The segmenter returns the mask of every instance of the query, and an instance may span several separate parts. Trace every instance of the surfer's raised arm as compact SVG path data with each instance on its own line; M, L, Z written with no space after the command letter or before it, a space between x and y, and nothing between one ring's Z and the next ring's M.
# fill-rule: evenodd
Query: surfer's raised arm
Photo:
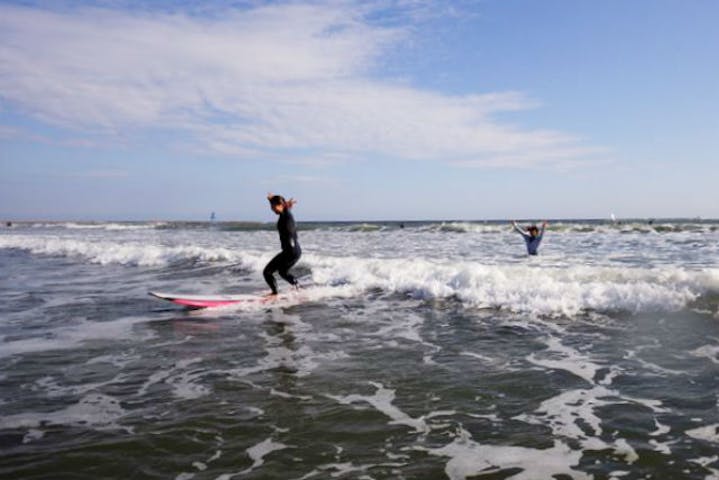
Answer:
M517 224L516 220L512 220L512 222L511 222L514 229L523 236L527 236L527 235Z

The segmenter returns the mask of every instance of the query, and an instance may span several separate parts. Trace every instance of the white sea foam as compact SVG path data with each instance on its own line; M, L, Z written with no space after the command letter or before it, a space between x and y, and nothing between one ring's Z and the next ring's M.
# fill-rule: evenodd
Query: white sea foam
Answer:
M295 480L307 480L311 478L318 477L323 479L328 478L357 478L357 480L372 480L376 478L369 475L362 475L354 477L347 477L348 474L359 472L365 472L371 468L380 467L390 468L395 467L401 467L406 465L405 463L387 462L376 464L370 464L356 465L351 462L338 462L325 464L319 466L310 472Z
M639 458L639 456L634 448L624 439L620 438L615 441L615 447L614 449L617 454L624 457L625 461L629 464L636 462Z
M258 417L264 415L264 410L260 408L251 406L246 406L245 408L252 413L256 414Z
M79 402L64 409L45 413L34 412L22 413L0 417L0 429L8 429L25 428L32 430L47 424L80 426L100 430L107 430L128 429L119 425L117 421L127 413L120 405L119 401L113 397L98 393L91 393L83 397Z
M429 351L423 355L423 363L428 364L436 364L432 356L441 351L441 347L430 342L423 340L420 330L425 321L421 316L410 313L405 313L401 316L392 316L387 319L388 323L383 325L370 336L380 338L385 342L385 346L396 348L400 347L396 339L404 341L415 342L428 347Z
M594 379L601 366L593 362L586 356L572 348L562 344L558 338L554 337L549 337L544 340L548 348L546 351L554 354L556 358L541 358L536 354L532 354L527 357L528 361L534 364L548 368L559 369L567 371L585 380L590 383L594 383Z
M596 386L591 389L585 389L569 390L542 402L535 412L537 415L532 416L523 414L514 418L534 424L548 424L555 435L560 437L578 439L587 447L595 448L598 444L602 448L606 445L596 437L602 435L601 420L594 412L598 408L615 403L602 399L614 395L614 392L602 386ZM585 432L584 426L591 430L590 434ZM581 419L581 424L577 422Z
M624 358L636 360L642 367L648 371L655 372L655 374L662 376L671 375L683 375L687 373L686 371L682 371L669 369L656 364L645 360L637 356L637 351L629 350Z
M719 289L719 268L694 271L674 267L656 268L633 268L580 266L557 268L536 268L530 265L487 265L463 262L458 263L413 259L357 259L308 256L306 261L312 268L315 283L333 285L351 285L356 289L382 289L388 291L406 293L416 298L430 299L457 298L470 305L499 307L511 310L553 315L559 314L574 315L584 310L639 311L679 310L705 292Z
M661 424L658 420L654 420L657 429L649 434L651 436L659 436L664 435L670 432L672 430L669 426Z
M217 450L213 456L209 458L204 462L196 461L192 462L192 465L197 471L202 472L206 471L208 468L208 464L220 458L222 454L222 450ZM183 472L175 477L175 480L190 480L194 478L196 474L191 472Z
M445 222L429 224L419 228L423 231L438 232L461 233L499 233L511 230L509 226L493 224L486 224L455 221L457 222Z
M665 455L672 455L671 445L677 442L660 442L651 438L648 443L654 447L654 450Z
M591 476L572 468L578 465L583 453L579 451L572 451L570 447L559 441L555 440L553 447L544 450L521 447L507 446L486 445L475 442L467 431L461 429L458 436L451 443L440 448L432 449L420 447L414 449L426 451L432 455L450 458L445 468L445 472L450 480L464 480L470 477L489 474L511 469L520 469L521 471L506 478L516 480L532 480L542 478L553 478L558 475L566 475L577 480L590 480Z
M88 364L107 363L111 364L116 367L122 368L134 361L139 359L139 356L133 356L126 354L120 355L103 355L96 357L92 358L86 362Z
M691 462L699 464L699 465L706 466L718 461L719 461L719 456L715 455L711 457L702 457L695 459L690 460Z
M146 322L146 319L131 317L127 317L111 321L97 322L83 320L76 324L64 327L59 327L45 331L39 336L8 341L1 338L0 347L0 357L54 350L70 349L75 348L88 341L106 339L116 340L134 337L133 326L138 323ZM143 339L151 338L152 333L144 332Z
M567 391L544 401L536 410L534 415L519 414L515 419L533 424L547 424L555 436L561 438L571 438L579 441L583 448L587 450L598 450L613 449L617 455L623 457L627 463L634 463L638 458L638 454L630 444L623 438L617 438L611 445L600 438L603 433L601 425L601 419L594 411L604 406L630 402L639 404L658 412L664 413L668 410L659 407L660 401L633 398L620 395L618 392L597 384L591 389L581 389Z
M503 262L500 255L472 260L464 259L461 245L436 239L424 248L422 234L399 252L393 245L394 238L383 239L379 246L369 241L356 247L351 239L337 238L338 233L321 232L315 241L330 245L339 242L330 252L352 248L354 255L317 252L325 245L306 250L298 265L310 269L313 284L333 289L331 293L338 296L360 295L368 290L378 289L390 293L401 293L419 299L457 299L472 307L490 307L537 314L572 316L584 311L672 311L685 308L704 294L719 292L719 269L713 264L690 268L671 264L647 265L626 263L625 254L635 257L637 252L620 250L616 261L609 259L602 264L580 261L568 262L559 257L531 258L521 262L510 258ZM266 247L271 232L251 232L239 247L231 237L190 237L179 235L162 240L144 233L134 233L126 238L115 238L104 232L96 239L76 234L54 235L13 234L0 236L0 248L22 249L36 254L73 257L90 263L150 266L161 266L186 261L233 263L259 273L275 251Z
M392 404L395 398L395 391L390 389L384 388L382 384L371 382L369 383L377 389L374 395L369 396L356 394L352 394L347 396L340 396L326 395L330 398L347 405L357 402L364 402L368 404L391 419L390 424L406 425L418 432L425 433L429 431L429 428L423 417L419 418L413 418Z
M705 345L698 348L690 352L694 356L702 358L707 358L714 363L719 364L719 345Z
M112 378L103 382L88 382L76 385L62 385L53 377L42 377L35 381L33 387L44 392L44 395L50 398L71 395L83 395L93 391L99 391L103 386L114 384L120 384L127 380L127 375L123 373L118 373Z
M719 424L713 424L685 431L687 435L693 438L710 442L715 443L719 443Z
M299 347L291 348L285 345L285 339L280 335L271 335L264 333L259 334L265 341L265 356L259 359L255 365L227 370L226 373L234 377L245 377L257 373L282 368L290 372L297 377L304 377L309 375L317 368L324 363L347 358L348 354L340 350L332 350L324 352L317 352L311 348L310 343L318 339L317 335L311 325L301 321L299 316L285 314L280 310L269 310L267 313L272 315L273 322L281 323L296 339ZM284 392L274 391L279 396ZM307 294L303 290L300 295ZM262 310L268 310L267 305Z
M623 402L604 400L605 398L618 396L617 392L609 390L602 386L596 386L590 390L578 390L568 391L544 401L536 411L537 416L521 415L514 419L536 424L548 424L556 438L571 438L579 441L582 446L583 450L603 450L612 449L618 457L622 457L626 463L631 464L638 460L639 456L634 448L624 438L616 438L613 443L608 443L600 438L603 432L601 425L601 419L595 414L595 410L603 406L610 405Z
M306 400L310 400L313 398L310 396L302 395L298 395L292 394L272 388L269 390L270 395L288 399Z
M71 237L15 235L0 238L0 248L15 248L25 250L35 254L59 256L79 257L89 262L103 265L112 264L148 266L162 266L178 261L187 260L212 261L229 261L240 262L244 256L236 251L221 247L211 248L191 245L181 246L168 246L136 240L119 241L101 240L88 240Z
M711 457L702 457L695 459L690 459L689 461L696 464L700 465L708 470L711 473L705 477L704 480L719 480L719 469L711 468L708 466L719 461L719 456L715 455Z
M247 449L247 453L253 463L250 467L242 471L234 473L224 474L217 477L216 480L230 480L234 477L238 476L245 475L256 469L261 467L264 463L264 457L275 451L289 448L288 445L273 441L272 438L268 438L263 441Z
M382 327L373 334L383 338L399 338L413 342L424 343L419 330L424 322L424 320L421 316L409 313L405 313L399 318L392 317L390 323Z
M621 470L617 470L609 473L609 476L610 480L612 480L629 475L632 472L628 471Z
M341 463L340 462L323 465L296 480L307 480L313 477L318 476L326 477L326 472L333 472L329 474L333 478L340 478L350 473L366 471L371 465L355 465L350 462Z
M481 360L488 363L492 363L496 360L488 356L467 351L463 351L459 353L462 355L467 356Z
M274 451L288 448L288 446L278 442L274 442L271 438L267 438L262 442L246 450L253 462L252 466L243 473L246 473L260 467L264 462L264 457Z
M165 370L161 370L152 374L136 394L141 396L146 394L151 386L161 383L165 383L172 386L173 395L178 398L185 399L195 399L209 394L210 390L202 384L197 383L197 380L201 378L207 373L203 370L191 371L187 371L188 366L201 362L203 358L197 357L195 358L183 359L177 362L172 368Z
M256 366L233 369L228 372L237 377L242 377L261 372L279 368L289 369L296 377L303 377L311 374L313 370L319 366L321 361L329 361L348 357L346 353L339 351L335 351L324 353L318 353L313 351L309 346L304 345L299 348L294 350L281 346L268 346L266 349L267 355L263 358L259 360Z
M660 400L650 399L646 399L623 395L621 398L627 401L641 405L648 409L652 410L655 413L663 414L670 413L671 409L662 406L663 402Z
M36 429L29 429L25 436L24 434L22 443L25 444L41 439L44 437L45 433L44 431Z
M521 414L514 419L533 424L548 425L555 437L577 439L584 449L593 450L613 449L616 455L623 457L625 461L630 464L638 460L639 456L626 439L618 438L611 444L601 439L603 431L597 410L605 406L631 402L645 407L656 413L665 413L669 410L662 407L662 401L623 396L618 391L608 388L612 377L618 374L615 367L598 385L594 379L599 366L595 364L586 356L563 344L556 337L548 337L545 341L550 351L561 356L562 360L538 360L534 353L527 358L532 363L551 368L566 370L582 378L592 385L593 388L568 390L542 402L533 415ZM657 424L659 430L658 434L667 433ZM656 448L663 447L657 442Z
M146 222L140 223L118 222L89 222L85 223L75 222L34 222L30 223L21 223L17 225L36 229L75 230L97 230L116 231L125 230L129 231L134 230L150 230L166 224L165 222Z
M127 230L144 230L153 229L162 224L163 223L82 223L68 222L63 224L55 224L52 226L63 228L81 230L106 230L110 231Z

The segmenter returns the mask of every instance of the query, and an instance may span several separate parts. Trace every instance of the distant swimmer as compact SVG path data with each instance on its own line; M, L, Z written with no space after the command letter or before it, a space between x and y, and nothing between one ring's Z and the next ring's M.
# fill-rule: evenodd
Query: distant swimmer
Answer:
M274 277L274 272L278 272L280 276L293 286L298 287L298 283L294 276L289 273L289 269L298 261L302 252L297 237L297 232L295 222L291 210L296 202L294 199L285 200L282 196L270 194L268 194L271 210L279 216L277 227L279 234L282 251L271 260L264 269L263 274L266 281L272 291L271 295L278 294L276 281Z
M536 225L531 225L524 231L517 225L516 221L512 221L512 224L515 230L523 236L527 249L529 255L537 255L539 246L542 240L545 229L547 225L547 221L544 221L540 231Z

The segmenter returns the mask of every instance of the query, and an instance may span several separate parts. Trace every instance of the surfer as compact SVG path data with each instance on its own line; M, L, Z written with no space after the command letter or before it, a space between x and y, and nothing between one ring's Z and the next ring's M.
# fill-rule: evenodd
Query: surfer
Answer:
M282 196L270 194L267 195L270 205L272 211L279 216L277 227L279 234L282 251L273 258L263 270L263 274L266 281L272 291L270 295L277 295L277 285L273 274L276 270L281 277L296 288L298 288L298 283L294 276L288 270L297 262L301 255L301 249L297 239L297 232L295 222L291 210L296 202L294 199L285 200Z
M516 221L512 221L512 225L517 232L521 234L525 241L527 249L529 255L537 255L537 251L543 237L543 235L547 224L546 220L542 223L541 232L536 225L531 225L524 231L517 225Z

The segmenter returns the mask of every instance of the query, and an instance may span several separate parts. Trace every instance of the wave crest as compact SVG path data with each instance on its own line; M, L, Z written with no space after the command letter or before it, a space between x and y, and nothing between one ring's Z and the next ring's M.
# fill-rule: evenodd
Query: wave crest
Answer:
M584 311L674 311L688 307L701 298L704 307L716 311L719 288L719 268L692 269L675 266L654 267L594 266L549 267L534 263L493 265L455 260L437 261L425 259L338 257L307 254L301 258L300 267L309 268L313 284L339 287L358 296L371 289L428 300L457 299L467 306L497 308L544 315L575 315ZM219 247L150 245L138 242L89 241L54 237L8 236L0 238L0 248L19 248L35 254L78 257L84 261L103 265L118 264L133 266L164 266L186 261L238 263L259 274L272 254L262 251L242 251Z
M719 269L689 270L677 267L647 268L580 266L566 268L510 265L485 265L477 263L438 263L422 260L331 259L324 257L311 260L314 281L318 283L333 284L350 284L361 290L375 289L403 293L422 299L444 299L455 298L470 306L496 308L546 315L561 315L572 316L584 311L675 311L686 307L703 295L719 291Z

